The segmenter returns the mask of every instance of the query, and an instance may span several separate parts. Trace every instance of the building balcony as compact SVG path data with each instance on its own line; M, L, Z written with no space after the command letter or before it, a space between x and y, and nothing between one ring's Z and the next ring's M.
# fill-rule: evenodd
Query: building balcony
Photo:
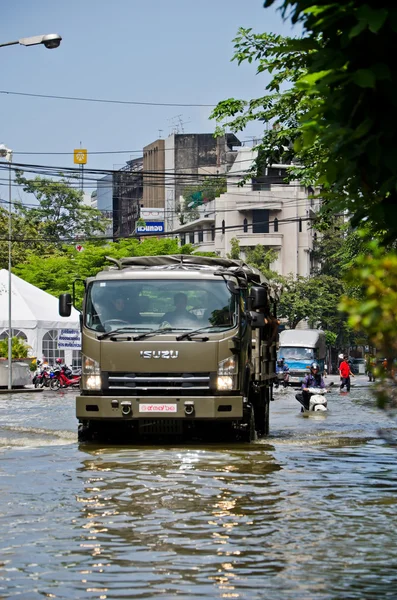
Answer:
M236 237L238 238L241 247L254 246L259 245L273 247L281 247L283 243L283 234L278 233L268 233L264 234L256 233L239 233Z
M210 228L214 224L215 220L215 215L207 217L200 217L200 218L180 226L174 228L172 233L182 233L186 232L195 231L199 229L203 229Z
M275 211L280 211L283 207L283 200L279 194L268 191L251 191L245 195L232 195L235 202L236 209L241 212L262 209L267 209Z

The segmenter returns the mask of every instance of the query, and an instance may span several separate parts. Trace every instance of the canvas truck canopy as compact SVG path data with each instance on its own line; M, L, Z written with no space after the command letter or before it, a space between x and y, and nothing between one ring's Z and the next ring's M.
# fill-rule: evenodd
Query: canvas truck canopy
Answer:
M245 280L255 285L263 285L268 291L269 297L271 301L276 302L280 299L281 288L279 284L270 281L257 269L247 264L243 261L213 257L180 254L178 255L141 256L118 259L108 257L106 258L116 266L108 267L108 271L113 269L122 270L149 269L180 270L202 270L217 271L221 273L233 275L239 279Z

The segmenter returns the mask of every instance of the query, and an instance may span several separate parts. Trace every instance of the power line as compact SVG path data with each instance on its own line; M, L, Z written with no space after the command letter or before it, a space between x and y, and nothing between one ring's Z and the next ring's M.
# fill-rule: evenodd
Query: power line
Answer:
M114 241L129 240L147 238L174 237L196 232L197 230L192 229L181 232L176 230L162 233L158 232L151 234L136 234L128 236L115 235L109 236L87 236L79 235L62 239L49 237L31 238L11 238L11 241L16 243L18 242L22 243L28 242L32 243L45 242L59 244L60 242L64 244L71 243L78 243L92 241ZM242 224L228 226L212 227L200 230L203 232L211 232L242 229L245 226ZM314 221L314 217L295 217L286 219L279 219L278 224L284 224ZM269 225L273 221L257 221L255 225ZM0 242L9 242L9 237L0 238ZM249 224L248 227L252 227L254 224ZM342 214L334 216L344 216Z
M21 96L26 97L32 97L50 99L57 99L70 101L89 102L97 103L116 104L127 105L150 106L182 107L203 107L214 108L216 104L181 103L152 102L117 100L93 98L61 96L57 95L41 94L30 93L0 90L0 94Z

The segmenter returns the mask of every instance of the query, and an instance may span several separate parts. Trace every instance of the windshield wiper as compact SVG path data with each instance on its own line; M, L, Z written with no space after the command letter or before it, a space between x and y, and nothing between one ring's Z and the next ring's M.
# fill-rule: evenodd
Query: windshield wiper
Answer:
M126 327L122 327L109 331L97 336L97 339L100 340L104 339L118 333L133 331L139 330L139 328L131 326L124 326Z
M203 331L214 328L213 326L209 325L210 326L203 327L195 330L189 331L177 337L176 338L177 341L181 341L185 339L190 339L192 335L194 335ZM203 341L207 341L210 339L207 337L206 337L199 338ZM229 328L229 326L228 325L220 326L218 325L214 327Z
M148 337L163 333L168 333L174 331L183 331L184 329L183 328L165 327L156 330L152 330L141 334L132 338L134 342L145 338Z

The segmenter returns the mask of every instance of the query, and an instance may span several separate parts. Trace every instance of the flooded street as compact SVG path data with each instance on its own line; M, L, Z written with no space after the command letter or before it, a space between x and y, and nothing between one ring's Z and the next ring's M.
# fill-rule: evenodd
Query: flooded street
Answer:
M271 407L271 436L250 445L89 447L77 444L73 393L52 392L0 395L0 598L36 599L49 598L75 599L182 598L272 598L276 600L395 599L397 595L397 451L376 435L379 427L397 429L397 423L375 408L365 376L356 379L350 394L329 393L329 414L302 418L293 391L277 391Z

